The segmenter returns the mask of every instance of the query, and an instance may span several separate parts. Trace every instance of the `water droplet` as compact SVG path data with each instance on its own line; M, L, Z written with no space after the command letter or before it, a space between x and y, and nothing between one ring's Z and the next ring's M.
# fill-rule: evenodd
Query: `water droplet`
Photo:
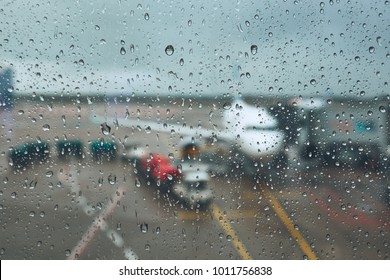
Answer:
M258 49L257 45L252 45L250 49L251 49L251 53L254 55L257 54Z
M49 131L50 130L50 126L48 124L44 124L42 127L43 131Z
M100 26L99 25L95 25L95 30L100 30Z
M183 66L184 64L184 60L182 57L179 62L180 66Z
M84 60L82 59L81 58L78 62L78 63L80 66L84 66L85 64Z
M141 186L141 182L138 177L137 179L136 177L135 182L135 186L138 188L142 187Z
M382 37L378 36L376 39L378 46L382 46Z
M133 53L134 53L135 48L133 43L132 45L131 43L130 48L130 52Z
M121 55L125 55L126 53L126 51L124 47L121 47L120 52Z
M11 198L15 199L16 197L17 199L17 193L16 192L12 192L11 194Z
M48 171L45 173L46 177L48 177L49 178L53 176L53 171Z
M169 56L173 55L174 51L174 47L172 45L168 45L165 49L165 53Z
M159 234L161 231L160 227L157 227L156 230L156 234Z
M113 185L116 184L117 180L117 178L115 174L111 174L108 176L108 180L109 184Z
M24 111L23 110L19 110L18 113L18 115L23 115L24 113Z
M35 216L35 212L34 211L30 211L29 215L30 217L34 217Z
M118 117L115 117L114 122L115 129L118 130L119 128L119 122L117 118Z
M384 106L380 106L379 109L379 110L381 113L385 113L386 112L386 108Z
M148 231L148 224L144 223L143 222L140 226L140 229L142 233L147 233Z
M151 129L152 130L150 126L148 126L145 130L145 131L147 134L151 133Z
M311 79L313 80L310 80L310 84L315 85L316 84L316 80L315 79Z
M229 110L231 107L232 106L230 102L226 102L223 106L223 107L225 110Z
M104 135L109 135L111 130L111 127L106 124L108 123L104 122L105 123L101 124L101 130Z
M374 53L375 51L375 47L371 46L370 48L369 46L369 53Z
M149 15L150 14L146 13L145 12L144 19L148 21L149 19Z

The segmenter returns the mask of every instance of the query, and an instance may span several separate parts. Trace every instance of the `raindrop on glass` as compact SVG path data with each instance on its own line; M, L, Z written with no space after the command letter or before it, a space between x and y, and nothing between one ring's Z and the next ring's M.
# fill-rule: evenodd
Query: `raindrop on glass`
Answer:
M226 102L223 106L223 107L225 110L229 110L231 107L232 106L230 102Z
M43 131L49 131L50 130L50 126L48 124L44 124L42 127Z
M113 185L117 182L117 178L115 174L111 174L108 176L108 180L109 184Z
M173 55L174 51L174 47L172 45L168 45L165 49L165 53L169 56Z
M253 55L257 54L258 49L257 45L252 45L251 48L251 52Z
M142 233L147 233L148 229L148 224L144 223L143 222L140 226L140 229Z
M101 124L101 130L104 135L109 135L111 130L111 127L106 124L108 123L104 122L105 123Z
M378 36L376 39L378 46L382 46L382 37Z

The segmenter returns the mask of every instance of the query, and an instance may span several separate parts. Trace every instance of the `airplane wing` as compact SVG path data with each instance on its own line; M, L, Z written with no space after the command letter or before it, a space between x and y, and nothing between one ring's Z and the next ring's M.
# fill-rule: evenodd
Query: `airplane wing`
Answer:
M95 123L100 124L107 123L108 125L112 124L117 127L128 127L137 130L142 131L161 132L191 136L202 138L218 139L227 141L231 141L234 137L231 132L224 130L210 129L190 126L186 125L182 125L174 124L162 121L153 121L143 120L128 118L104 117L105 116L94 115L96 116L91 116L91 120Z

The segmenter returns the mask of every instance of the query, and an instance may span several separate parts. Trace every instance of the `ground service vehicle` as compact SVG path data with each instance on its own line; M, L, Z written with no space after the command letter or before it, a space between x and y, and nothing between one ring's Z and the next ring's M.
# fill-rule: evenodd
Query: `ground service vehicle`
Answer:
M302 158L307 161L314 160L320 160L331 166L338 165L347 165L353 167L358 167L379 168L386 160L389 141L389 134L386 110L382 102L343 100L329 100L328 103L310 107L298 104L298 117L300 121L300 126L298 134L298 138L299 152Z

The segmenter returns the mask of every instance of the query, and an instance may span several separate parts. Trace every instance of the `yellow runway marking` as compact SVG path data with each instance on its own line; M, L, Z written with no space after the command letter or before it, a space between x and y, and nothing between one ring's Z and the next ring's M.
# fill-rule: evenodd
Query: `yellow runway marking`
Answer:
M244 209L240 210L232 210L226 211L226 215L231 219L248 218L256 218L260 212L256 210L248 209ZM207 212L201 212L197 213L192 211L179 211L178 215L178 219L181 220L199 220L207 218L211 215Z
M181 220L199 220L203 219L210 216L208 212L201 212L197 213L193 211L179 211L178 214L178 219Z
M310 260L314 260L318 259L314 252L311 249L311 248L307 242L300 233L300 232L295 229L294 225L284 210L279 202L274 196L268 189L264 187L263 191L265 195L271 202L272 206L274 210L286 227L292 236L293 237L295 238L301 249L306 255Z
M236 249L241 259L246 260L251 260L252 258L244 244L240 241L236 233L232 227L231 228L230 222L226 218L224 215L223 211L221 211L214 203L210 208L212 211L213 218L219 222L226 234L231 236L233 245Z

